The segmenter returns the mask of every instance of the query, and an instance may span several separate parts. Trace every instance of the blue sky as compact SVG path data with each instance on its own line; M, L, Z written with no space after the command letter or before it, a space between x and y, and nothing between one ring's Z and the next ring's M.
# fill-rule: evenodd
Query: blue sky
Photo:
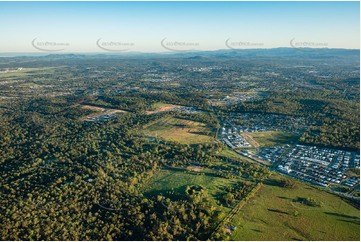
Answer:
M64 52L104 52L96 44L97 39L101 39L100 44L112 42L119 44L106 47L112 49L149 52L168 51L160 45L162 40L166 38L165 43L175 49L187 48L187 46L171 46L175 42L185 42L190 45L197 45L193 49L205 50L226 49L225 41L229 38L229 43L239 44L233 46L241 48L259 48L290 47L290 42L293 38L294 43L306 43L307 47L317 44L330 48L346 48L359 49L360 35L360 11L359 2L0 2L0 31L1 35L0 52L39 52L31 43L36 38L35 45L39 46L45 42L53 42L65 44ZM52 46L49 48L60 49Z

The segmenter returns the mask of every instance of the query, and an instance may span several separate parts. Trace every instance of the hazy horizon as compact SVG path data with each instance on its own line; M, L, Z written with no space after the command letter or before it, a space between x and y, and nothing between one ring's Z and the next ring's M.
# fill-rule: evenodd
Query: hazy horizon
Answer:
M44 52L39 51L25 52L0 52L0 57L8 57L29 56L35 56L58 55L72 55L70 54L79 55L135 55L140 54L140 55L144 54L155 55L165 55L169 54L194 53L212 52L223 51L232 51L232 49L215 49L213 50L205 50L183 51L176 52L166 51L156 51L152 52L142 51L135 51L113 52L103 52L99 51L87 52ZM271 48L246 49L239 49L236 51L263 51L281 49L294 49L291 47L275 47ZM304 50L335 50L356 51L360 51L360 49L336 48L304 48Z
M359 49L359 36L360 32L359 15L359 2L0 2L0 19L4 24L0 26L0 31L5 34L0 45L0 53L8 52L54 52L58 53L131 52L154 53L178 51L209 51L227 49L265 49L289 47L300 48Z

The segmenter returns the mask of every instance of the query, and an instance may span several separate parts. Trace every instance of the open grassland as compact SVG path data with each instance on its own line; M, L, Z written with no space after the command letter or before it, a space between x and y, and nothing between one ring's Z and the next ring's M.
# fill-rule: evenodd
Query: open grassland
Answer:
M163 118L144 127L143 133L145 136L156 137L164 139L164 140L178 142L184 144L198 144L207 143L215 140L211 137L211 130L206 124L189 120L182 119L176 118Z
M232 219L231 224L238 227L231 235L231 240L355 240L359 241L360 237L360 232L359 210L355 208L338 197L328 193L299 182L297 182L297 187L292 189L280 187L276 184L280 177L279 175L274 175L261 189L254 198L249 201ZM293 201L299 197L314 199L322 203L320 207L313 207Z
M294 134L276 131L271 131L267 132L257 132L245 133L245 135L250 136L258 145L254 147L260 146L258 147L271 147L276 146L293 143L297 142L299 138L299 136Z

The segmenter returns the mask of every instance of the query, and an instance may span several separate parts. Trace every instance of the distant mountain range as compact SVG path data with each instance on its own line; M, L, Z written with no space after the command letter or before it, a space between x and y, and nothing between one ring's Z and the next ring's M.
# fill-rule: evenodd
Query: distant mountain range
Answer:
M54 54L33 52L25 53L16 52L0 53L0 57L26 57L59 58L85 58L94 57L99 58L103 57L110 58L115 56L128 57L179 57L183 57L192 59L213 58L227 58L250 57L296 57L300 56L307 57L322 57L349 56L360 56L360 49L341 49L319 48L272 48L270 49L244 49L234 50L226 49L210 51L197 51L175 52L159 52L155 53L137 52L130 52L114 53L100 52L78 53L60 53Z

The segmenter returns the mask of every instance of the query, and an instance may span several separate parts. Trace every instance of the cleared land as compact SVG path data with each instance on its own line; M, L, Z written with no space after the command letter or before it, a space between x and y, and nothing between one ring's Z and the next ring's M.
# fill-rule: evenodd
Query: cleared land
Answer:
M344 201L340 198L336 196L301 183L297 183L297 188L291 189L284 188L277 185L277 180L281 177L275 174L268 183L264 185L254 198L250 200L232 220L231 224L238 227L231 235L231 240L355 240L359 241L360 237L360 220L359 210ZM321 202L321 207L313 207L293 201L299 197L306 198L311 198Z
M146 111L144 112L149 115L152 114L164 112L170 111L174 109L181 108L182 106L170 104L160 103L155 103L153 106L154 110Z
M177 142L184 144L198 144L210 142L215 141L212 137L207 135L211 134L211 130L206 124L189 120L182 119L176 118L164 118L156 121L144 127L143 134L146 136L154 137L158 137L168 141L172 141Z
M99 117L105 115L113 115L119 113L126 113L128 112L123 110L117 109L108 109L96 106L88 105L81 105L81 108L90 110L96 112L85 117L81 118L81 120L85 120Z
M268 132L251 132L243 133L243 136L255 147L271 147L276 146L293 143L297 142L299 138L299 136L294 134L276 131L270 131Z
M232 180L215 176L212 170L206 168L202 168L201 173L194 171L187 171L187 168L169 168L158 171L148 182L146 186L143 191L146 196L155 196L161 194L172 199L181 199L185 192L187 186L201 186L205 189L212 199L213 205L217 207L217 209L225 213L220 217L225 217L226 215L231 209L220 205L217 201L224 192L222 188L229 186L236 181Z
M42 68L21 68L16 70L2 71L0 73L0 78L22 78L27 76L43 74L49 74L53 72L55 68L51 67L44 67Z

